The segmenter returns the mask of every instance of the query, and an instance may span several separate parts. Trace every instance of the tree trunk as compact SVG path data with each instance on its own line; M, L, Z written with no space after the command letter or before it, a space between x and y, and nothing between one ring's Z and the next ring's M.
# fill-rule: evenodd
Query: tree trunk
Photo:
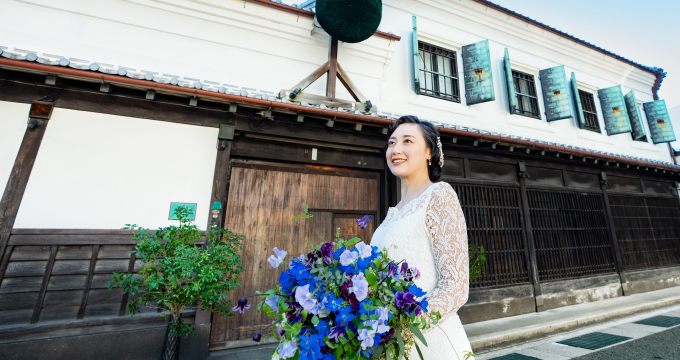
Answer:
M166 331L165 339L162 353L161 360L179 360L180 340L180 336L173 336L170 331L173 324L179 322L179 316L172 315L172 320L168 324Z

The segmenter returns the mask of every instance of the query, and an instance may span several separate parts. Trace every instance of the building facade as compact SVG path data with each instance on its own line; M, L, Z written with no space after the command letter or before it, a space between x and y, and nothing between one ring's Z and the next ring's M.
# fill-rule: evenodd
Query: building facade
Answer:
M160 351L165 328L153 311L130 318L126 313L127 296L106 287L113 270L132 273L140 268L125 223L135 223L151 228L172 224L167 215L172 202L196 204L196 223L204 229L215 223L245 236L243 286L232 298L273 286L278 275L265 260L274 246L298 254L313 231L308 224L290 219L308 204L321 234L328 239L339 226L342 236L359 236L368 240L390 207L399 202L399 182L388 172L382 151L387 127L400 115L411 114L439 125L446 160L442 179L455 188L467 218L469 242L485 246L488 260L483 277L471 286L469 302L458 312L465 324L680 285L680 208L678 198L679 168L668 142L675 140L665 104L655 96L665 75L661 69L644 66L486 1L384 1L381 29L364 43L340 43L336 60L363 98L338 85L335 107L312 101L326 93L323 76L292 98L286 95L329 59L329 37L315 22L312 1L298 7L267 0L149 1L83 1L2 0L0 11L9 15L0 25L0 186L0 347L26 356L45 349L45 338L74 346L95 341L99 351L117 359L128 350L115 345L124 339L142 355ZM182 353L199 358L208 351L252 345L251 336L267 322L260 312L228 318L198 311L185 314L197 325L197 336L184 342ZM353 220L368 213L374 220L365 231L358 231Z

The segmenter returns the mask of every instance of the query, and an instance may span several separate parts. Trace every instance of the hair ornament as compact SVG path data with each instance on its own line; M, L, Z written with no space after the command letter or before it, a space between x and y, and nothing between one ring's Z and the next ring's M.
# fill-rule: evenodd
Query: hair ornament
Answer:
M439 167L443 168L444 161L444 157L443 153L442 146L440 139L440 137L437 137L437 145L439 152L440 156L439 163Z

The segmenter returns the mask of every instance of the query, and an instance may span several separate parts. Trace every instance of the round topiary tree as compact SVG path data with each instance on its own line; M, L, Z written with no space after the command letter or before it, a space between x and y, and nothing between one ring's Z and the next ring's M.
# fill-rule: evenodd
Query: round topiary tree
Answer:
M317 19L321 26L329 35L338 40L350 43L356 43L367 39L375 33L381 21L382 13L382 0L316 0L316 13Z

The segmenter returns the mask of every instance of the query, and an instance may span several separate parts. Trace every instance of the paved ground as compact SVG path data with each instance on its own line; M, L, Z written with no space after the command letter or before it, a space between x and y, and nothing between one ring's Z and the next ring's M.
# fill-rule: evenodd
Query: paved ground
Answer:
M675 306L638 314L621 319L574 331L492 352L478 354L475 360L564 360L568 359L595 360L613 359L617 360L666 359L680 359L680 306ZM572 345L572 347L561 342L571 342L575 338L583 339L587 336L590 337L595 333L602 338L609 338L611 334L615 340L623 340L615 344L592 350ZM658 316L664 316L666 320L678 323L669 327L635 323ZM580 346L596 345L582 342Z

